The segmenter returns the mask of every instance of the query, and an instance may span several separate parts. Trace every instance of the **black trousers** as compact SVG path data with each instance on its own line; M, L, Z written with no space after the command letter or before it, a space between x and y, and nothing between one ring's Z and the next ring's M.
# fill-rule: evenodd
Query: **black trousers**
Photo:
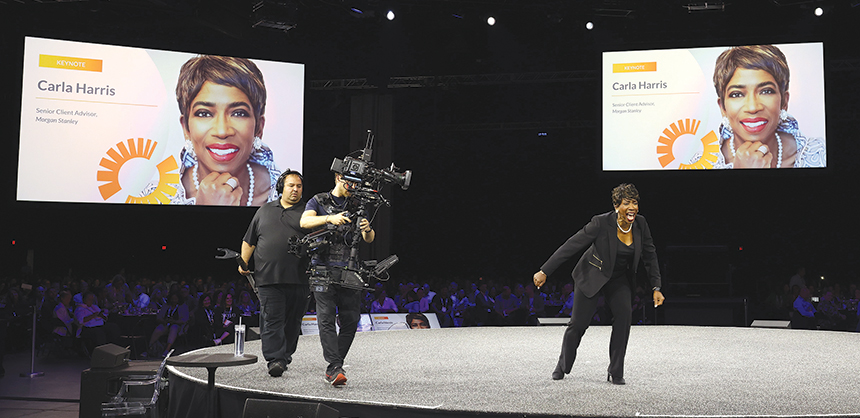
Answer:
M261 334L262 354L267 362L280 361L290 364L297 347L298 338L301 334L302 319L307 307L309 291L308 285L290 284L277 284L257 287L261 304Z
M332 284L327 292L314 292L320 337L324 358L328 363L327 372L332 372L337 368L343 366L344 360L354 339L360 318L361 294L359 290L348 289ZM338 334L336 327L336 320L340 325L340 330Z
M608 372L617 377L624 377L624 359L629 338L632 316L632 294L629 280L625 277L612 279L592 298L588 298L575 286L571 318L565 331L557 369L569 374L575 361L578 347L584 334L588 327L597 308L598 296L603 293L606 303L613 315L612 330L609 347L610 362Z

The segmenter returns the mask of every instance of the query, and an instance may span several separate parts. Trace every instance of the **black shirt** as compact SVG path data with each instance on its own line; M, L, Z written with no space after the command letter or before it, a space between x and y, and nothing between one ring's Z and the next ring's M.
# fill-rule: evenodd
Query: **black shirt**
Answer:
M616 257L616 261L613 270L612 279L614 279L626 276L630 272L627 270L632 270L632 266L634 255L634 249L633 244L628 246L619 239L616 239L617 250Z
M305 207L304 202L299 202L288 208L283 208L279 199L267 203L258 209L243 239L244 242L256 247L253 255L254 259L254 278L258 286L277 284L308 284L305 272L307 260L288 253L289 245L289 239L294 236L301 238L305 235L300 226L300 220Z

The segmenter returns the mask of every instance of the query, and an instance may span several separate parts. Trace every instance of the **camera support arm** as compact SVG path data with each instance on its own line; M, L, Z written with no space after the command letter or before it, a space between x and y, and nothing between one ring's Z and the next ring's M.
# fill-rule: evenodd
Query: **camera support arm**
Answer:
M235 259L239 265L246 271L250 270L247 264L241 256L241 254L233 250L219 247L218 250L222 252L222 254L215 257L215 258L220 259ZM246 277L259 300L259 295L253 274L252 272L244 276Z

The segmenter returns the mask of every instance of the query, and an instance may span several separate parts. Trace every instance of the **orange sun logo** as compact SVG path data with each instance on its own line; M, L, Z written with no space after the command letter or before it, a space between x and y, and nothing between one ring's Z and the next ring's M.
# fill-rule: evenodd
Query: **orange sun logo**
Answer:
M106 154L109 158L102 158L99 165L107 170L98 170L97 175L97 181L108 182L99 186L101 197L106 200L122 190L119 180L119 172L123 165L130 160L136 158L143 158L150 161L157 143L149 139L137 138L137 143L131 138L124 142L117 143L115 148L109 149ZM157 188L144 197L127 196L125 203L169 203L169 196L174 195L177 191L175 187L169 185L169 183L180 183L180 177L178 173L170 173L179 168L174 158L170 156L156 166L159 173L159 180Z
M695 135L701 122L695 119L684 119L672 124L663 131L663 136L659 137L658 142L663 145L657 145L658 160L662 167L665 167L676 159L673 151L673 147L677 139L685 135ZM713 168L713 163L717 161L719 149L718 139L714 131L711 131L703 137L699 139L702 145L702 158L691 164L680 163L679 169L709 169Z

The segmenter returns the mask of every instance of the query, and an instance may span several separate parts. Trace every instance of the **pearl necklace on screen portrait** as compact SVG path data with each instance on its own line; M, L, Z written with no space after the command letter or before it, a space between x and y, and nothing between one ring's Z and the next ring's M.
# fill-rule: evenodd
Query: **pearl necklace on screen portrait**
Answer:
M252 169L250 163L246 163L246 167L248 171L249 175L249 186L248 197L246 206L251 206L253 201L253 194L255 183L255 177ZM195 164L193 170L193 181L196 190L199 190L199 186L198 173L197 169L199 164Z
M778 162L776 168L781 168L782 162L783 148L782 141L777 130L775 134L778 145ZM734 145L734 137L733 135L729 142L731 153L734 158L736 153Z

